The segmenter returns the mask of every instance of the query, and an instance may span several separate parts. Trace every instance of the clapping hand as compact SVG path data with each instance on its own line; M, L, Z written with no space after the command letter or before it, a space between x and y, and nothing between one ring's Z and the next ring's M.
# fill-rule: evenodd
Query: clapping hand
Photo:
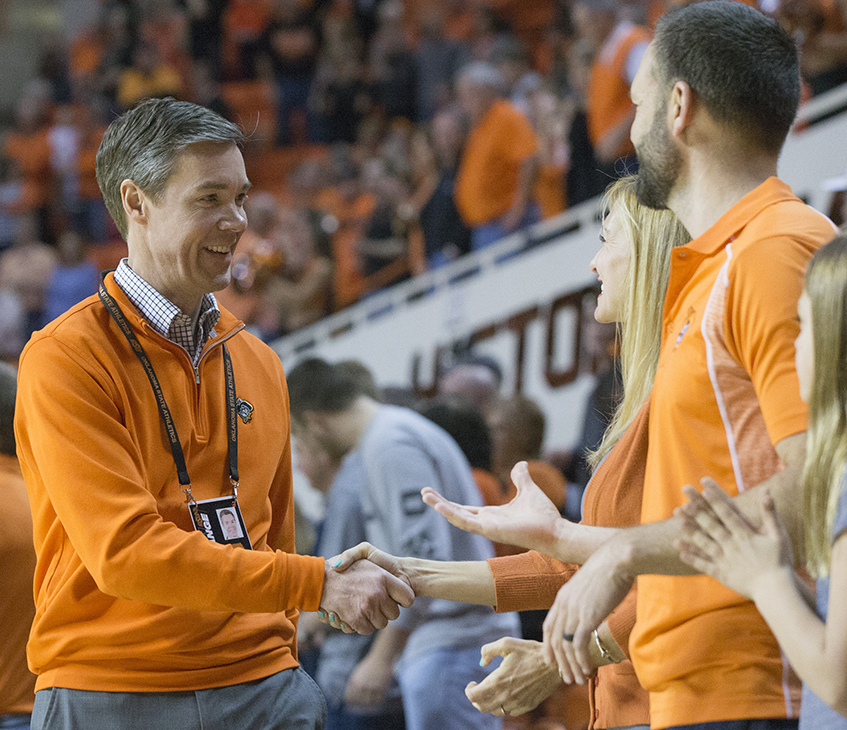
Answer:
M620 550L615 541L611 540L598 549L592 556L559 591L543 625L544 654L546 662L557 667L563 682L582 684L593 675L596 667L592 659L589 645L592 640L592 633L620 603L631 589L635 579L621 560Z
M682 535L675 543L682 560L699 571L716 579L731 589L748 598L753 598L760 578L776 570L793 569L793 555L789 537L776 511L773 499L765 487L761 489L760 507L762 524L757 528L736 508L728 494L709 478L703 478L704 489L702 495L689 484L682 489L690 502L675 511L683 521Z

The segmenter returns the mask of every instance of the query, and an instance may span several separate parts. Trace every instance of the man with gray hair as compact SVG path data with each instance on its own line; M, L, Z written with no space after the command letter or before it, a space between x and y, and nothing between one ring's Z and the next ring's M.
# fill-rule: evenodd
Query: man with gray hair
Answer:
M326 704L316 686L297 665L295 643L298 608L345 613L347 629L367 633L383 627L414 599L407 584L371 564L340 582L320 558L295 555L287 390L279 358L218 304L212 294L229 284L234 250L247 224L244 206L250 186L240 149L242 130L202 106L166 99L144 101L109 125L97 155L97 177L108 208L127 243L129 255L103 281L98 294L80 303L35 335L21 355L16 430L22 470L32 506L37 564L35 581L36 615L28 644L29 664L38 676L32 727L72 730L177 728L191 730L239 727L269 730L315 730L322 727ZM232 512L240 538L227 539L222 512Z
M464 67L457 78L456 91L460 106L469 119L471 129L459 167L456 184L455 198L460 215L472 232L472 250L484 248L512 232L539 220L539 209L533 198L538 171L538 141L530 122L515 106L502 97L505 90L502 75L494 65L482 62L474 62Z

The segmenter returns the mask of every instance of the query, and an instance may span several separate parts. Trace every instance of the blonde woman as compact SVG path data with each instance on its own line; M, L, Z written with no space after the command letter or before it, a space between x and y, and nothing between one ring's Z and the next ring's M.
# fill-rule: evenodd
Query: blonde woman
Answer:
M526 547L532 552L476 563L443 563L388 556L365 544L345 553L337 564L341 571L354 559L367 556L408 577L417 595L493 605L500 611L549 608L558 589L608 536L607 529L638 524L649 415L649 394L658 359L661 313L672 247L688 242L689 236L672 214L640 207L635 198L635 176L616 181L607 192L601 249L590 264L602 286L594 317L601 322L619 322L625 394L607 435L592 460L596 470L584 497L584 524L577 525L561 518L557 509L530 479L524 462L517 465L511 474L519 493L509 504L495 507L471 507L448 502L435 493L424 489L424 500L456 526L496 541ZM505 657L503 663L480 685L469 685L465 693L481 712L519 715L534 708L562 682L557 669L544 664L541 643L507 637L482 648L482 662L487 665L497 656ZM596 708L592 728L648 727L649 721L647 695L640 687L626 655L627 638L634 621L634 595L597 631L593 657L602 677L593 692Z
M798 304L800 332L795 342L797 371L802 399L809 404L808 446L803 476L806 568L817 577L815 608L811 608L795 574L791 544L767 490L762 490L762 527L756 532L735 510L717 484L707 483L702 497L691 487L684 488L691 502L681 510L687 520L685 537L678 546L683 560L753 601L804 684L799 730L847 730L847 579L847 235L841 234L814 255L806 272L804 290Z

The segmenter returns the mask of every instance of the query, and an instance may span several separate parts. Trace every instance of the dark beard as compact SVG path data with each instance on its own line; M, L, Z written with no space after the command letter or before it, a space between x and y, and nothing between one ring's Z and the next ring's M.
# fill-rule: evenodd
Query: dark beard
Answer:
M635 193L639 203L651 209L665 210L681 166L681 155L672 140L666 126L666 110L657 110L646 138L636 151L639 163L638 176Z

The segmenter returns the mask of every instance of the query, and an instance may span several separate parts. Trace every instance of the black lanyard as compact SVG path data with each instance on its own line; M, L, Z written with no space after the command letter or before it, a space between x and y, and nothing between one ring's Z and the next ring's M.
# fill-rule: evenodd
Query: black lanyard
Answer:
M143 367L153 390L162 421L169 440L181 488L190 504L195 502L191 490L191 484L178 434L155 371L143 347L135 335L118 304L107 291L101 280L99 291L99 298L126 338L133 352ZM235 385L233 367L227 347L222 345L224 364L227 407L228 453L230 479L236 499L239 479L238 474L238 441Z

